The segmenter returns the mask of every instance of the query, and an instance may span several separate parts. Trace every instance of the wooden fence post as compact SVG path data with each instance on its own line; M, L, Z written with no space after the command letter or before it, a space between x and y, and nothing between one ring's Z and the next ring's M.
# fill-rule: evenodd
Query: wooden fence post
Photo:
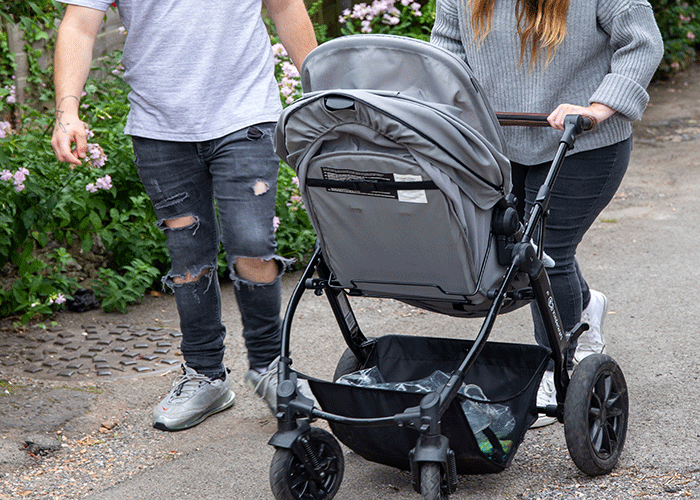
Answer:
M17 25L4 22L3 24L6 29L8 40L8 47L10 52L14 53L16 69L14 82L16 103L20 104L24 103L25 97L25 93L24 89L27 81L29 67L27 54L23 51L25 42L22 37L22 32Z
M17 104L23 104L26 100L26 87L29 74L29 59L24 47L27 42L23 39L23 32L18 25L4 22L2 26L6 29L8 36L8 47L10 52L14 54L15 60L15 95ZM99 33L94 45L93 58L96 60L112 51L123 47L124 37L119 30L121 24L118 14L111 9L106 12L106 19ZM41 50L40 66L46 68L52 63L53 54L46 50L46 41L36 42L35 47ZM49 36L54 37L55 33ZM56 25L61 24L57 21Z

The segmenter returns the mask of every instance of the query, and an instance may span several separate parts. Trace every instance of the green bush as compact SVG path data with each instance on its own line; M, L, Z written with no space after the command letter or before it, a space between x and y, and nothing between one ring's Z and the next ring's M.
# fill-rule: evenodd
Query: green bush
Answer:
M128 88L121 79L105 71L110 77L87 81L82 102L82 117L89 131L88 157L82 165L74 168L55 159L50 143L54 120L51 114L40 112L29 106L22 106L17 129L5 126L5 137L0 139L0 157L3 167L0 173L0 197L3 201L0 213L0 266L7 274L16 271L18 277L11 286L0 290L0 316L20 316L23 322L62 307L79 285L92 287L106 310L123 310L153 284L156 276L167 263L163 234L156 228L152 206L144 193L134 165L130 139L123 132L128 109ZM80 274L89 281L79 283L77 279L58 279L70 275L70 269L92 270ZM118 58L117 53L108 63L111 71ZM105 286L106 282L119 283L118 287Z
M687 67L697 59L700 46L700 4L695 0L651 0L657 22L664 40L665 50L663 59L656 76L667 76Z
M364 33L387 34L407 36L429 41L431 31L435 18L435 8L436 0L431 0L420 2L413 0L374 0L371 4L363 3L356 3L352 9L345 10L338 21L343 25L341 29L342 34L347 35Z

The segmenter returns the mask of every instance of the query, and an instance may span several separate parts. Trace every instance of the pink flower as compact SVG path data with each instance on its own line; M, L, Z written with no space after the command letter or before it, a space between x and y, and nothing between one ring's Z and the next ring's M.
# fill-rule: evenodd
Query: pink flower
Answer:
M273 225L274 231L276 231L280 224L280 220L279 217L275 216L273 218Z
M12 132L11 122L7 121L0 121L0 138L4 138Z
M695 34L693 32L689 31L688 33L687 31L687 38L691 40L692 40L696 38Z
M87 143L87 152L89 156L89 161L91 161L92 165L97 168L101 168L106 162L108 158L103 149L98 144L92 143Z
M97 179L95 185L97 189L99 189L108 190L112 188L111 178L108 174L103 177Z
M286 206L290 207L293 211L295 211L300 207L304 208L303 199L298 195L291 195L289 201Z
M384 19L383 23L385 24L392 25L397 25L400 21L399 17L388 15L390 14L384 14L383 19Z
M16 102L16 85L12 84L14 85L6 86L5 87L6 90L9 90L9 94L6 98L7 103L10 104L15 104Z
M13 179L13 173L6 169L3 169L0 173L0 180L4 181L8 181L11 179Z
M66 298L62 293L58 293L58 295L54 298L49 299L49 304L53 304L54 303L59 305L64 303L66 302Z
M288 57L288 54L283 44L279 43L277 43L272 46L273 53L275 56L282 57Z
M290 62L285 61L281 64L281 68L285 76L289 78L299 78L300 75L296 67Z
M29 173L28 169L22 167L15 172L14 177L15 184L19 184L23 183L26 179L26 178Z
M13 179L14 189L18 192L22 192L25 188L24 182L29 173L28 169L22 167L15 172L14 175L5 180ZM5 171L3 171L3 180L6 176Z
M105 176L97 179L94 183L90 183L86 185L86 190L91 193L95 193L99 190L109 190L113 187L112 184L112 180L109 175L105 175Z

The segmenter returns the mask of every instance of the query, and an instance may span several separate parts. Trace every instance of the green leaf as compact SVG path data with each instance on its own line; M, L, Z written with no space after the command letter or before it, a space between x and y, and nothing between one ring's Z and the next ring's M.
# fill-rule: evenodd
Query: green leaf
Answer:
M92 226L92 230L95 231L99 230L102 226L102 220L96 211L91 211L88 215L88 217L90 221Z
M37 242L41 247L45 247L47 245L48 241L48 234L35 231L32 234L32 235Z
M92 250L93 244L92 234L90 233L85 233L81 238L81 245L83 253L87 254L88 253Z

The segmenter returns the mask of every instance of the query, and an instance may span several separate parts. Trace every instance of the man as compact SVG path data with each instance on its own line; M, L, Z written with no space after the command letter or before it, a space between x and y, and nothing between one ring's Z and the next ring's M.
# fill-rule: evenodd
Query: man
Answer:
M221 319L221 297L216 270L219 241L223 242L241 315L250 369L244 379L274 409L276 405L276 359L280 350L281 277L287 263L276 254L273 223L279 160L273 152L272 135L281 108L269 38L261 14L263 1L281 39L297 68L317 43L303 0L224 0L209 2L181 0L123 0L115 2L127 34L123 51L124 79L131 86L130 107L125 133L132 136L137 171L155 208L159 226L165 232L172 268L163 280L175 293L182 334L183 372L166 398L153 409L153 426L167 431L193 427L212 414L232 406L234 397L223 362L225 329ZM93 44L110 0L60 0L69 4L59 28L55 56L56 122L51 144L58 159L78 166L86 155L86 132L79 115L80 96L91 66Z

